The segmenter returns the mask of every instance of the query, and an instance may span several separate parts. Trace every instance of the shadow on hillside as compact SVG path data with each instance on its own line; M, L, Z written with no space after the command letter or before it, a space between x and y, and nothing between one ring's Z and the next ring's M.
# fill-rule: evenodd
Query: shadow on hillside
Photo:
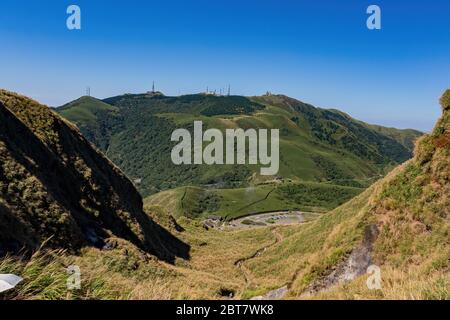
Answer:
M16 217L0 202L0 259L8 254L12 254L14 255L19 254L25 245L26 242L25 235L30 233L29 228L21 221ZM36 246L38 242L37 239L29 239L28 246ZM0 169L0 171L0 181L2 178Z
M9 234L10 241L17 241L28 249L35 250L42 242L49 238L48 246L57 248L61 247L77 252L82 246L91 245L102 248L109 236L108 231L120 238L126 239L145 251L150 253L167 262L173 263L177 257L189 259L190 247L150 219L142 210L142 199L129 181L106 159L94 150L82 136L67 127L63 122L56 120L51 129L59 133L58 147L49 147L42 141L10 111L0 103L0 139L6 144L5 159L11 161L7 170L19 169L18 163L25 168L7 180L0 166L0 178L8 185L17 183L16 191L4 195L6 202L13 205L11 208L1 207L0 222L2 226L7 219L20 230L25 227L28 231L20 234ZM31 199L36 203L30 203L20 198L24 193L32 194ZM30 183L27 178L35 176L42 185Z
M190 259L190 246L179 239L170 232L149 218L148 217L148 222L153 225L159 237L152 237L150 240L156 248L160 248L165 250L158 250L155 252L153 252L158 258L172 264L174 263L176 258L181 258L186 260Z

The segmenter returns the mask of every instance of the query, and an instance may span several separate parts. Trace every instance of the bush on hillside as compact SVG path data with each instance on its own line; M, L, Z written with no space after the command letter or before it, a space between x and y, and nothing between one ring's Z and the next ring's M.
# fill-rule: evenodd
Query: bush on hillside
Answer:
M444 111L446 110L450 110L450 89L447 89L442 96L439 101Z

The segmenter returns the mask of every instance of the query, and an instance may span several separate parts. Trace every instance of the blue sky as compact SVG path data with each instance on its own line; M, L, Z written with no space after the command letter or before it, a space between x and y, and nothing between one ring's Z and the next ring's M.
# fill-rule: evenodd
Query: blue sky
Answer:
M117 94L148 91L154 79L158 89L169 95L174 95L204 91L206 87L219 90L231 84L233 94L258 95L268 90L291 96L320 107L340 109L361 120L389 126L430 130L440 113L438 98L445 88L450 87L450 0L421 1L339 0L332 1L248 0L207 1L203 0L126 1L62 0L2 0L0 15L0 87L22 93L54 107L83 95L89 84L93 95L102 99ZM78 4L82 11L82 31L69 31L66 27L66 10L69 4ZM382 12L382 29L371 31L366 28L366 9L371 4L380 5Z

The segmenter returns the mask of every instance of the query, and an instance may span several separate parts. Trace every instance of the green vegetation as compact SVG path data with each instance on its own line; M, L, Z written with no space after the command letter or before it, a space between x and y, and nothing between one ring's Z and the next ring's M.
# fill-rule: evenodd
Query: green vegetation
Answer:
M441 97L439 101L444 111L450 109L450 88L448 91L447 89Z
M297 112L293 120L297 125L309 128L312 134L321 141L348 151L358 156L374 162L374 163L385 165L389 162L401 162L409 158L411 154L409 149L404 145L411 145L416 138L420 136L420 132L412 130L401 130L390 128L385 128L377 126L378 130L374 130L374 127L352 118L346 114L340 111L331 109L320 109L285 96L267 96L256 99L260 102L263 101L272 105L291 109ZM407 144L404 139L407 138Z
M177 97L146 94L128 94L106 99L99 106L99 101L92 99L92 106L88 107L89 101L85 98L57 109L67 119L76 123L85 136L98 147L133 180L139 181L137 188L144 197L166 190L188 185L203 187L210 184L220 188L239 188L251 186L265 180L259 174L259 166L228 165L224 166L190 165L176 166L171 163L170 152L175 143L170 141L171 134L177 127L192 130L194 120L202 120L205 128L218 128L222 130L229 128L280 128L280 177L296 180L337 184L365 188L395 165L408 159L411 155L413 142L421 133L411 130L399 130L373 126L355 120L340 112L332 110L323 110L283 96L257 97L250 98L235 96L188 95Z
M108 148L111 137L110 133L114 130L115 126L119 125L121 121L118 108L110 105L92 97L84 96L59 108L58 111L64 118L71 119L72 122L77 124L85 137L99 147L100 149L105 150Z
M109 113L118 112L118 108L110 105L99 100L95 98L87 96L84 96L63 106L58 109L59 113L64 117L74 119L74 122L80 123L83 122L87 122L91 124L95 123L102 118L101 112Z
M307 211L329 211L343 204L363 191L363 189L359 188L325 184L313 183L299 183L295 184L290 184L279 188L279 193L287 203L298 204L299 208L297 209L305 208L305 207L310 209Z
M179 200L181 212L185 215L190 218L197 218L204 214L212 213L218 209L220 199L215 193L209 192L200 188L192 187L185 187L183 195Z
M166 208L169 203L169 210L175 217L184 216L191 218L204 218L211 215L223 217L228 220L259 213L281 211L295 210L321 212L325 212L333 209L362 192L364 189L321 183L306 182L302 183L268 184L253 187L229 189L204 189L196 187L185 187L176 189L172 191L166 191L151 196L145 199L145 204L151 206L163 206Z

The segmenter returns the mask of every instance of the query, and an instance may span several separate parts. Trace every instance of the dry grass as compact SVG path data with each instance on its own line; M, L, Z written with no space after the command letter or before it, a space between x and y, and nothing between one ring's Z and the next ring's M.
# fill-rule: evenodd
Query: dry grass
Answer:
M381 276L382 281L380 290L371 290L367 287L366 283L368 276L363 276L348 284L343 284L314 296L313 299L324 299L355 300L359 299L368 300L377 300L381 299L388 300L450 300L450 279L448 273L437 272L430 275L421 274L419 270L412 269L404 271L390 267L381 268Z

